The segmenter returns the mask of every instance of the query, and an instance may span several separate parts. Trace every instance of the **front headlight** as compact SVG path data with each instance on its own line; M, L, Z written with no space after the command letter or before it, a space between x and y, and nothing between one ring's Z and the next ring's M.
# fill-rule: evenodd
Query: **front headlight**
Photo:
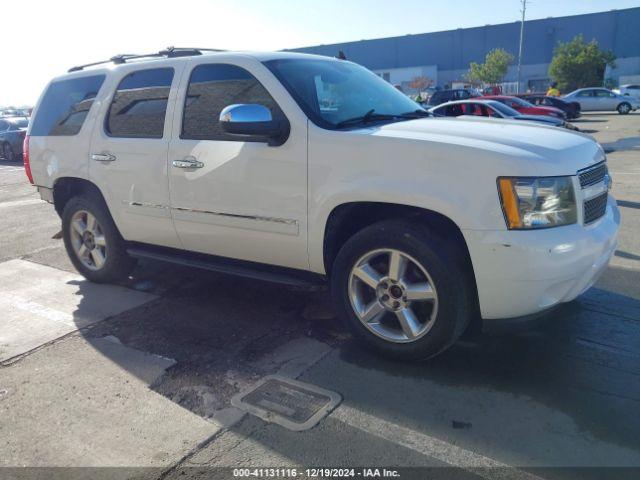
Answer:
M509 229L534 229L573 224L577 222L577 212L575 196L571 177L541 177L537 178L527 177L499 177L498 186L503 213Z

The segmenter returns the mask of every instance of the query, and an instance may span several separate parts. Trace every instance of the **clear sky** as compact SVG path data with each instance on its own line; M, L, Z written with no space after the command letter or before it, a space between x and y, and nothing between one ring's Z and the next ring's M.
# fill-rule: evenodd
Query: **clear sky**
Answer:
M25 0L13 1L5 0L1 6L3 43L0 72L0 106L33 104L49 79L74 65L108 58L119 53L144 53L157 51L170 45L252 50L271 50L452 29L517 21L520 16L520 0L229 0ZM529 0L527 19L545 18L640 6L640 0Z

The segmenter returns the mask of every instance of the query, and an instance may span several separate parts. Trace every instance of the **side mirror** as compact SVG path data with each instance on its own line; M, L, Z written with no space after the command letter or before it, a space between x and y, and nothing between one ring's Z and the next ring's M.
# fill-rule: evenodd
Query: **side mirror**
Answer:
M278 146L284 144L289 135L290 127L288 120L286 118L278 119L274 119L269 109L263 105L257 104L236 104L228 106L221 111L219 119L220 124L223 131L228 134L246 137L253 140L266 142L271 146Z

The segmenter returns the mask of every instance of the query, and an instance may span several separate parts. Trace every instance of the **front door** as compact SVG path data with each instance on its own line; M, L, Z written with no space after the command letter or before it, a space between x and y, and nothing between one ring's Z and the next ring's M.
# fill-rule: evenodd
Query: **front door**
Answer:
M261 63L248 59L228 63L200 58L191 61L180 88L174 123L174 135L169 147L171 209L176 229L185 249L219 256L308 270L307 239L307 120L286 101L292 101L282 87ZM232 104L263 104L275 114L285 114L291 125L290 136L283 145L275 147L262 142L226 134L221 129L218 121L221 110Z
M594 94L594 90L582 90L576 94L576 100L581 104L581 110L586 111L591 111L598 110L598 106Z

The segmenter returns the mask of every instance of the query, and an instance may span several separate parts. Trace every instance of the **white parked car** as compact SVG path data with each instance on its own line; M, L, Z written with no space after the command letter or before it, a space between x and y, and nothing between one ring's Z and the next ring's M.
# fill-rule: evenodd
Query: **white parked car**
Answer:
M372 72L348 61L291 53L211 53L177 48L146 57L118 57L115 62L75 68L50 83L37 104L26 141L25 164L27 175L61 216L65 248L78 271L93 282L111 282L131 273L137 257L148 257L264 279L291 283L329 281L336 307L355 336L382 353L401 358L427 358L448 348L472 321L521 317L535 314L577 297L595 282L615 250L620 215L609 193L605 151L591 137L570 131L510 121L430 118L427 112Z
M627 114L640 108L640 101L632 97L620 95L610 90L603 88L584 88L573 91L562 98L568 101L575 101L579 103L582 111L617 111L621 114Z
M622 96L630 96L636 99L636 100L640 100L640 84L630 84L626 85L623 85L616 89L616 93Z

